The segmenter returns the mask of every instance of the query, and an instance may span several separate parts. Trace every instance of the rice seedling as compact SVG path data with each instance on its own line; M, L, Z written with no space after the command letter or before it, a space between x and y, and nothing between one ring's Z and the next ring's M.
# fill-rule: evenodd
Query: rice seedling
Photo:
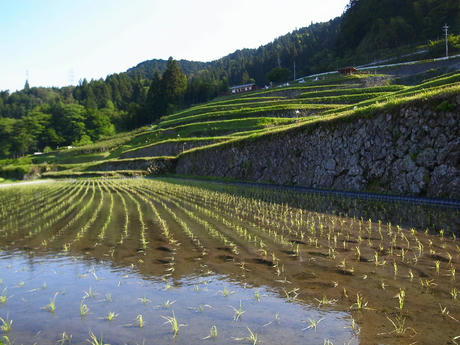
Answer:
M455 280L456 274L456 269L451 263L450 269L449 267L449 271L451 279L451 280Z
M108 292L105 296L105 301L108 302L112 302L112 295L109 293Z
M309 325L301 330L314 329L315 331L316 332L318 324L325 319L323 318L316 320L309 318L308 321ZM308 322L306 321L301 321L304 322Z
M354 272L354 268L352 267L347 266L345 257L344 259L342 259L340 263L337 267L339 268L339 272L343 272L341 273L346 274L352 275Z
M440 271L440 262L441 261L437 260L435 262L435 268L434 266L437 275L439 275Z
M137 314L136 321L139 328L143 328L144 326L144 322L142 314L139 314L138 316Z
M209 335L203 338L202 339L202 340L209 339L216 339L218 335L217 327L214 325L212 326L211 326L210 330Z
M460 321L455 318L451 315L449 309L448 311L446 306L443 307L441 304L439 304L441 312L441 314L443 318L447 318L447 317L457 322L460 322Z
M103 342L103 339L102 334L99 339L94 333L90 331L89 336L90 338L86 341L91 345L110 345Z
M361 259L361 251L359 246L355 246L357 261L360 261Z
M293 288L292 290L288 291L284 288L282 289L285 296L285 298L287 302L291 302L300 301L300 299L298 299L299 293L299 288Z
M376 258L375 262L376 266L385 266L387 262L387 261L383 259L379 261L378 258L378 254L379 253L375 252L376 256L375 254L375 260ZM380 250L383 251L383 250L384 249Z
M43 309L49 312L54 313L56 308L56 303L55 305L56 298L59 293L57 291L54 296L50 299L50 303L42 308Z
M11 296L7 296L7 288L4 288L1 295L0 296L0 304L5 304L10 297L11 299Z
M427 290L428 290L433 287L438 286L436 285L438 284L434 283L434 279L430 279L426 278L427 279L420 278L419 282L420 282L421 287Z
M411 269L409 269L408 272L410 281L413 281L414 277L414 275Z
M175 316L174 311L172 311L172 316L161 316L162 318L166 320L167 321L163 324L169 324L174 337L178 334L180 327L183 327L187 325L183 324L180 324Z
M104 316L104 320L111 321L112 321L117 317L118 317L119 314L114 313L113 311L109 311L105 317Z
M357 293L356 296L356 302L349 308L351 309L360 311L366 309L371 309L367 307L368 303L367 300L365 303L363 296L359 293Z
M324 305L332 305L336 303L337 301L337 299L328 299L324 294L323 297L320 299L315 298L315 299L318 303L318 307L320 307Z
M56 343L60 345L62 345L71 344L72 340L72 336L70 333L70 335L65 332L64 331L61 335L61 339L59 339Z
M89 287L88 291L84 291L84 294L83 299L92 298L94 298L98 296L98 294L94 291L93 291L92 287Z
M153 306L153 308L157 309L161 308L165 309L169 309L172 305L176 303L176 300L170 301L171 300L166 300L166 301L162 303L164 304Z
M240 320L242 315L246 312L242 309L242 303L240 300L240 304L238 309L232 306L230 306L234 311L234 313L233 320L236 321Z
M274 322L278 323L279 321L279 313L276 313L274 319L271 321L263 325L262 327L265 327L270 325Z
M456 287L455 287L450 290L450 294L452 298L452 299L457 300L458 291Z
M381 335L384 334L394 334L397 336L401 336L405 335L407 331L411 331L413 336L417 333L415 329L411 327L405 327L406 317L399 315L398 315L393 319L389 318L391 317L386 317L393 327L393 331L386 333L380 333Z
M396 296L394 297L397 298L398 298L399 304L399 309L401 312L404 306L405 296L406 295L405 290L404 290L400 288L400 290Z
M256 345L258 341L258 335L253 332L249 327L247 327L248 333L249 331L249 336L245 337L233 338L234 340L239 341L243 341L248 342L253 345Z
M352 317L351 321L351 325L349 326L344 327L346 328L350 328L355 336L359 335L360 331L360 329L355 320Z
M226 287L222 290L217 291L223 295L221 296L227 297L235 293L235 291L231 291L226 288L228 287Z
M80 316L82 317L86 316L89 312L89 309L87 305L82 302L80 304Z
M0 330L4 332L5 333L7 333L12 330L10 329L12 328L13 320L10 320L7 315L6 319L2 319L4 318L0 317L0 322L1 322L0 326Z
M138 298L138 302L139 301L145 305L151 302L151 300L147 298L145 296L141 298Z

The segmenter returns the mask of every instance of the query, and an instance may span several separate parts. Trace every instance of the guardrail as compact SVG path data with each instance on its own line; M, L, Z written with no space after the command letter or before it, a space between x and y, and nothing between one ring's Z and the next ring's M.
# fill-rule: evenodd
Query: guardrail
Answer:
M188 180L203 181L222 184L266 188L288 190L323 195L328 195L360 199L365 200L371 200L389 202L399 202L423 205L431 206L452 208L460 210L460 200L417 197L382 194L375 193L331 190L321 189L299 186L291 186L281 185L250 182L225 181L221 180L214 180L210 181L197 178L179 178L177 179Z
M412 65L414 64L426 62L425 60L416 60L412 61L399 63L389 64L374 66L364 66L366 65L356 67L357 70L362 70L375 69L389 67L394 67L408 65ZM314 74L295 79L297 81L304 79L318 77L331 74L335 74L340 73L337 71L328 71L330 72L325 72L317 74ZM460 57L460 53L459 54L451 56L431 59L429 60L435 62L448 60L458 58Z

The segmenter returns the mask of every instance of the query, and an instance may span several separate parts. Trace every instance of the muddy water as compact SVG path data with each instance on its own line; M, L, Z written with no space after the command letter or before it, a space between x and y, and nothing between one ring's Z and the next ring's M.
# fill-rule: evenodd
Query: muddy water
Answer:
M140 180L83 180L42 185L5 188L0 195L0 290L7 300L0 304L0 317L13 321L11 329L4 334L15 344L52 344L60 343L87 344L91 332L108 344L251 344L250 331L257 336L257 344L454 344L460 328L460 310L458 298L459 242L448 232L435 227L424 230L384 222L380 219L361 219L340 213L335 207L344 201L255 190L223 189L203 184L186 185L162 181ZM439 210L440 223L455 224L456 210ZM176 336L165 318L174 316L181 325ZM54 295L56 308L53 313L45 309ZM207 338L213 325L217 327L217 337ZM430 209L430 222L436 222L437 212ZM81 316L80 305L86 305L90 312ZM109 312L118 314L111 322L106 319ZM377 205L376 209L385 210L395 205ZM352 213L363 206L349 206Z
M207 342L221 344L236 344L235 338L243 338L249 335L247 327L257 334L261 344L289 344L297 342L317 344L328 338L339 343L348 342L359 343L347 326L351 325L350 315L345 312L319 309L298 303L287 303L275 292L267 286L251 287L226 276L208 272L204 274L191 274L180 279L162 279L157 276L144 276L129 267L114 267L109 263L80 257L58 256L39 256L18 252L3 254L0 271L8 300L0 309L3 318L7 317L14 321L8 337L18 343L56 344L62 337L63 332L72 337L72 344L84 344L92 332L109 344L202 344L214 324L219 332L217 338ZM175 338L162 316L172 316L173 311L179 323L187 325L180 328ZM301 321L309 319L322 320L315 330L301 330L309 325ZM57 292L55 312L50 312L43 309ZM240 302L244 312L238 321L234 321L234 308L240 309ZM80 303L86 304L90 311L84 316L80 315ZM110 311L119 314L111 321L104 319ZM142 315L144 326L139 328L137 315ZM260 302L255 297L256 291L260 296ZM223 295L228 290L228 296Z

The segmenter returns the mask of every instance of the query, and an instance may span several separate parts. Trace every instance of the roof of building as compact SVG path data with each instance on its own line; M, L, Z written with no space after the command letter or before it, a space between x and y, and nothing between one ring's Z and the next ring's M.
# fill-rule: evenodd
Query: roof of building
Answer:
M357 71L357 69L353 66L347 66L349 67L344 67L338 70L341 71L348 71L352 70L353 71Z
M256 84L254 83L249 83L251 84L246 84L229 87L232 89L240 88L245 87L253 86Z

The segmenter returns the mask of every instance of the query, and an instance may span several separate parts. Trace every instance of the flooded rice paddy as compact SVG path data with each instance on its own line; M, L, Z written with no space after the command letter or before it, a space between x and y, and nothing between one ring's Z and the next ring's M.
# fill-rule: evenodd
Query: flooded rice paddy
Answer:
M0 337L4 344L373 344L460 344L459 266L458 210L344 199L269 189L245 188L208 183L174 180L115 179L111 180L80 180L11 187L0 189Z

